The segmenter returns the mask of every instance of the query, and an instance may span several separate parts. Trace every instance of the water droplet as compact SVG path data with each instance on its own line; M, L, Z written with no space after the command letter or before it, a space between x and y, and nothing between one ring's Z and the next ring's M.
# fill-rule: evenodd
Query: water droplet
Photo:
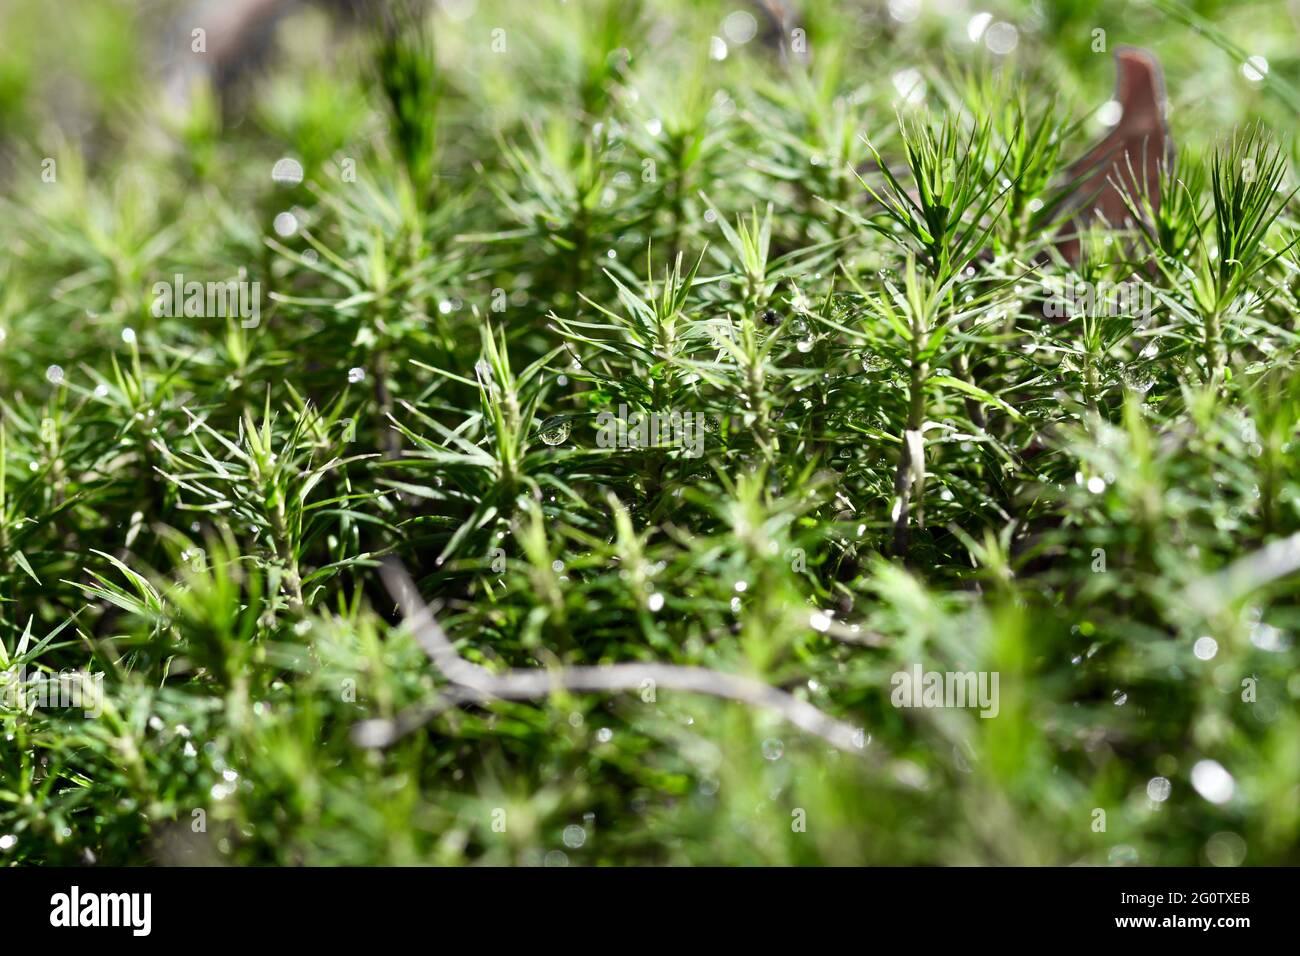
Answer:
M606 727L598 729L596 736L598 741L602 743L607 743L612 740L613 732L610 728Z
M1112 699L1115 706L1123 706L1127 703L1128 697L1126 692L1116 689L1112 694Z
M1158 803L1167 800L1170 795L1172 787L1171 783L1167 778L1160 776L1149 779L1146 789L1147 796L1151 800Z
M231 785L226 783L219 783L213 785L210 790L210 796L215 800L222 800L234 792L235 788Z
M292 212L285 211L278 214L273 221L273 228L277 235L287 238L294 235L298 230L299 225L297 219Z
M891 18L901 23L911 23L919 16L921 8L921 0L889 0L888 7Z
M1018 43L1018 31L1014 25L1004 22L998 22L993 24L985 31L983 39L987 48L996 55L1006 55L1013 51Z
M831 623L830 617L826 614L820 611L816 611L810 615L809 622L810 627L819 632L825 633L830 629Z
M927 90L926 84L922 75L918 69L908 68L894 72L891 79L894 87L899 96L909 104L916 105L924 102Z
M1108 855L1108 860L1110 864L1119 866L1136 864L1139 859L1139 855L1136 849L1130 845L1122 844L1116 846L1111 849Z
M349 383L359 383L365 380L366 374L364 369L360 367L354 367L348 370L347 378Z
M1250 83L1261 83L1269 71L1269 63L1263 55L1253 55L1246 60L1241 67L1241 73Z
M300 162L290 157L285 157L276 161L272 169L271 175L274 182L285 185L296 185L302 182L304 175L304 171Z
M121 332L121 337L124 343L128 344L132 344L136 342L136 335L135 330L129 327L124 327Z
M6 851L12 849L17 844L17 839L15 835L11 834L6 834L0 837L0 850Z
M774 738L770 738L762 742L762 753L765 760L772 761L780 760L783 755L784 751L784 746L781 740Z
M1192 785L1203 798L1215 804L1223 804L1229 801L1235 793L1235 781L1229 772L1217 761L1206 759L1198 762L1193 768L1191 775Z
M1262 650L1276 653L1286 651L1290 643L1278 628L1264 622L1257 622L1251 625L1250 636L1251 644Z
M862 370L866 373L880 372L888 368L888 361L881 356L875 353L863 353L860 362Z
M1233 867L1240 866L1245 860L1247 853L1247 845L1243 838L1235 833L1228 831L1222 831L1211 836L1204 848L1205 858L1213 865L1217 867Z
M993 15L988 12L981 12L974 15L967 24L967 36L971 43L978 43L993 19Z
M749 42L757 33L758 25L754 16L746 10L738 10L727 15L723 22L723 32L727 40L738 45L743 45Z
M568 439L571 431L571 422L563 416L553 416L543 421L539 429L539 436L544 443L550 446L559 445Z
M562 839L565 845L572 849L577 849L582 847L586 841L586 832L583 827L576 825L570 825L565 827L562 835Z
M1201 660L1210 660L1217 654L1218 648L1217 642L1213 637L1207 636L1202 636L1195 641L1193 648L1194 655Z
M58 385L63 383L64 379L64 371L59 365L51 365L46 369L45 376L50 383Z
M1150 367L1139 367L1129 366L1124 368L1121 374L1126 386L1143 395L1155 385L1155 378Z
M473 16L477 8L477 0L440 0L438 13L455 22L461 23Z
M664 606L664 596L660 593L656 592L651 594L648 599L647 604L650 611L657 612Z
M710 58L716 61L720 61L725 60L728 54L728 50L726 42L721 37L713 36L710 39Z

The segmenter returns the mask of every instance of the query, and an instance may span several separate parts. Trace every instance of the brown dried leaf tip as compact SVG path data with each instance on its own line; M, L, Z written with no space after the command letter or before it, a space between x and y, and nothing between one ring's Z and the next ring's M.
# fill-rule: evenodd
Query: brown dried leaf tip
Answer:
M1154 210L1160 207L1160 164L1172 159L1173 145L1165 119L1166 100L1162 69L1156 56L1147 50L1124 46L1115 49L1117 77L1115 98L1123 111L1114 129L1069 169L1071 180L1080 180L1069 205L1075 210L1063 229L1063 238L1058 247L1067 261L1076 265L1080 254L1078 230L1090 222L1099 219L1112 226L1119 226L1132 217L1124 200L1124 190L1136 197L1146 196Z

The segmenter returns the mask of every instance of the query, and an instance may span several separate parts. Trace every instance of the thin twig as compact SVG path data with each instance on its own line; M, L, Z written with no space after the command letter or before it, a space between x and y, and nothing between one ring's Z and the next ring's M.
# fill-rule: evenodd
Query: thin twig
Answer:
M448 709L466 703L496 699L521 700L542 698L557 692L596 693L635 690L648 686L703 694L739 702L777 713L794 725L844 751L861 754L865 747L865 732L824 713L815 706L757 680L704 668L653 663L632 663L540 669L510 669L497 675L459 655L427 605L420 599L412 580L398 563L389 560L380 566L384 583L412 629L415 638L437 668L454 684L435 703L401 714L396 720L366 720L353 728L353 741L363 746L384 747Z

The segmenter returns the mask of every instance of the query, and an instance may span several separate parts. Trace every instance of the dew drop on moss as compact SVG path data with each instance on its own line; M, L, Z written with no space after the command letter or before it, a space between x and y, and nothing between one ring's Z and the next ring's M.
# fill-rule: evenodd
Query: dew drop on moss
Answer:
M568 439L571 431L571 423L562 416L553 416L542 423L539 430L539 436L544 443L551 446L559 445Z

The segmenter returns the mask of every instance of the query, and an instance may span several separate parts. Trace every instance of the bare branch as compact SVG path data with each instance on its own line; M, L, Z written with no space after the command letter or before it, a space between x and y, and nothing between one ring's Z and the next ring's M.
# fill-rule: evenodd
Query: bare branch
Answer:
M353 741L367 747L384 747L446 710L464 703L489 701L493 699L522 700L542 698L557 692L602 693L636 690L650 687L704 694L775 712L797 727L844 751L861 754L865 748L865 732L829 715L809 703L759 681L706 668L655 663L631 663L539 669L511 669L497 675L460 657L427 605L419 599L414 583L397 562L389 561L380 566L383 580L413 631L415 638L436 666L454 683L433 704L402 714L394 720L369 720L353 727Z

